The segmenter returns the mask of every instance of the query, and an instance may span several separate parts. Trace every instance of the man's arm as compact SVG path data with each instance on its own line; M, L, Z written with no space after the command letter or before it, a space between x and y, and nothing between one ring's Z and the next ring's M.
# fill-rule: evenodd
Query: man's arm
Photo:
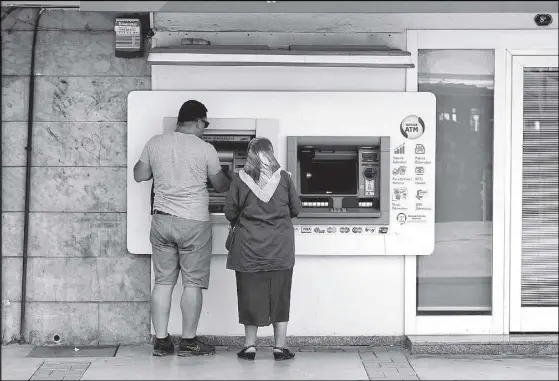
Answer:
M231 180L230 176L222 170L222 169L217 152L213 146L208 143L206 152L207 168L208 178L210 182L213 187L217 192L222 193L226 192L229 188Z
M145 181L151 180L153 176L150 163L150 147L152 143L153 139L152 137L145 146L142 152L138 161L134 167L134 177L135 181L139 183Z
M226 192L229 188L231 180L229 176L225 174L224 170L220 170L216 175L212 176L208 176L209 179L212 186L217 192L222 193Z
M139 183L145 181L151 180L153 176L152 171L150 165L143 162L143 161L139 160L134 167L134 177L135 181Z

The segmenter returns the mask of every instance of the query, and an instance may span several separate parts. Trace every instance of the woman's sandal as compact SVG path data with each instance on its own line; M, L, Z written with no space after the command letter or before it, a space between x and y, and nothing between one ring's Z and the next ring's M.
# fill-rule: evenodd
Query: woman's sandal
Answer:
M295 357L295 353L291 352L290 350L286 348L274 347L273 350L274 359L277 361L292 359ZM276 350L280 350L282 352L277 352Z
M242 359L249 360L254 360L256 355L256 351L252 352L247 352L248 349L253 348L257 349L256 348L254 345L244 347L241 351L240 350L237 354L238 357Z

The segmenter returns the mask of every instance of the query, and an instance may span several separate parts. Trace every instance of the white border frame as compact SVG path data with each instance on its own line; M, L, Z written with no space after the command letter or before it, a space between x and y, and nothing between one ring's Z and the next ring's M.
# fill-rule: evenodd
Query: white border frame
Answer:
M405 335L462 334L498 334L509 333L510 303L509 299L510 291L509 277L510 246L511 122L511 81L512 53L536 54L557 52L558 41L557 28L546 30L407 30L407 50L411 53L413 61L417 63L418 51L423 49L456 50L495 50L494 129L494 139L493 192L501 197L494 197L493 212L492 304L492 316L417 316L417 256L405 256ZM417 68L407 70L406 79L406 91L417 91L418 83L418 73Z
M521 170L515 170L511 175L511 210L510 281L510 332L558 332L557 307L521 307L521 274L522 252L522 192L523 176ZM511 115L512 134L511 167L521 169L523 162L523 132L524 128L523 107L523 77L524 67L537 67L558 66L557 50L552 54L548 51L535 51L528 54L524 52L513 53L511 65L512 70Z

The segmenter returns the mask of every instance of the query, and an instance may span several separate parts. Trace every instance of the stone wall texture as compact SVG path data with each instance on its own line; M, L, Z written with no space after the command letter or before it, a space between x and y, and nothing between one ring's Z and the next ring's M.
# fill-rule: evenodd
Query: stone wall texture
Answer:
M150 90L150 69L145 58L130 59L116 58L114 54L114 14L53 10L44 12L41 18L36 49L35 87L28 257L25 339L35 344L51 343L57 334L63 344L129 343L147 342L150 331L149 300L150 292L150 257L130 255L126 248L126 124L127 95L131 90ZM19 339L20 325L26 150L32 32L37 10L19 9L11 13L2 24L2 343Z

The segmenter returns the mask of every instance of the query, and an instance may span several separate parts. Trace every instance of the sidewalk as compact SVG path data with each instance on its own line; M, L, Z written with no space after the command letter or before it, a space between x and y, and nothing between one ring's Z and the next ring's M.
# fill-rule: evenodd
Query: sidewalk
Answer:
M442 357L409 357L404 349L396 347L299 348L294 361L274 362L269 348L260 348L255 361L251 362L237 359L236 348L219 347L216 355L192 358L183 358L172 356L160 358L151 356L151 345L120 346L115 357L105 358L55 358L43 359L26 357L34 347L30 345L2 345L2 380L118 380L122 379L163 380L245 380L249 379L270 380L301 380L305 379L326 380L443 380L477 380L482 379L505 380L558 380L558 356L534 357L500 357L496 356Z

